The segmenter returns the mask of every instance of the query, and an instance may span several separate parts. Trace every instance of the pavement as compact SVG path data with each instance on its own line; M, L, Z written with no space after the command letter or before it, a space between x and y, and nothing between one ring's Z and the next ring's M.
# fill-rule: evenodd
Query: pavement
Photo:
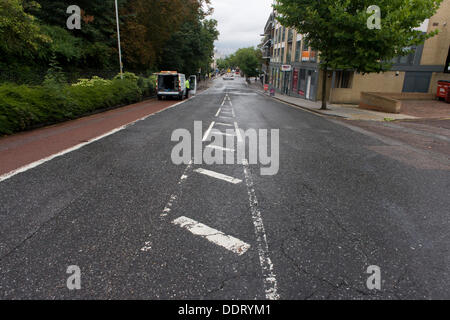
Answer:
M3 179L0 183L0 299L356 299L450 299L450 221L448 217L450 169L447 144L432 150L382 133L390 128L372 129L304 110L259 94L239 78L234 81L215 80L210 88L195 97L123 128L72 150ZM273 131L268 142L274 164L279 146L279 170L273 175L262 175L261 169L269 167L265 159L239 162L236 153L244 138L240 129L244 130L279 130L279 143ZM448 123L434 124L416 122L404 127L404 133L416 131L429 133L421 136L447 142ZM219 150L225 153L211 153L221 159L232 154L230 164L211 164L189 161L199 151ZM68 290L68 266L78 266L81 272L81 289ZM369 266L378 266L381 271L381 289L376 291L367 286ZM193 152L179 153L179 135L190 133L195 146ZM230 144L220 148L218 137L229 137ZM174 164L173 155L185 156L186 163ZM194 122L200 122L201 130L195 130ZM209 141L211 134L218 140Z
M357 105L343 104L327 104L327 110L321 110L321 101L312 101L276 93L273 98L320 114L350 120L385 121L406 120L429 119L450 119L450 104L440 101L420 101L413 100L403 102L402 113L398 114L388 113L376 111L361 109ZM268 95L262 88L262 84L251 82L250 87L257 90L260 94Z

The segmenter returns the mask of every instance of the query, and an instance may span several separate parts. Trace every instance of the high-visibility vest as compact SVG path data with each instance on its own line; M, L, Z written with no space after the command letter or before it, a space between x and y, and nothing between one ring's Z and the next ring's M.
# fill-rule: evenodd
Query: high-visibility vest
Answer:
M186 88L189 89L190 89L190 84L189 80L186 80Z

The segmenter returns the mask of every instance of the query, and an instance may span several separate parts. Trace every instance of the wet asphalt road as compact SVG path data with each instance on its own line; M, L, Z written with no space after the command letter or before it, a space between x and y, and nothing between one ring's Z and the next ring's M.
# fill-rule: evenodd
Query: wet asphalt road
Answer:
M283 104L248 89L243 80L225 81L218 79L209 90L182 104L155 115L128 128L0 183L0 299L409 299L450 299L450 175L448 158L438 155L428 156L393 140L384 140L366 131ZM172 148L178 143L170 140L174 129L186 129L193 134L195 121L202 121L202 136L211 127L213 131L239 128L244 129L279 129L279 172L272 176L261 176L261 164L208 164L174 165L171 159ZM381 267L382 290L368 290L366 269L372 265ZM70 264L81 268L81 290L68 290L66 269ZM199 173L197 169L205 169L237 179L234 183ZM199 223L181 226L174 222L182 216ZM249 245L248 249L226 247L228 240ZM215 230L206 236L202 225ZM239 136L231 138L238 144Z

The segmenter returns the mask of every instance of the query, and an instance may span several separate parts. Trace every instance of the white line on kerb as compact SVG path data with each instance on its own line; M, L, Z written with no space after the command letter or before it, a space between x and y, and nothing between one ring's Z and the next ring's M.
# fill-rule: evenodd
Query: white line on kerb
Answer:
M238 184L242 182L242 180L236 178L212 171L200 168L193 171L210 177L212 177L218 179L234 184Z
M243 255L250 247L250 245L234 237L225 234L219 231L189 218L183 216L179 218L174 220L172 223L190 231L193 234L202 237L215 244L223 247L230 251L234 252L238 255Z
M205 133L202 141L205 142L208 138L213 127L215 123L214 120L210 125L208 129Z
M180 102L169 107L164 109L131 122L120 127L114 129L104 134L82 143L49 156L16 169L9 172L0 176L0 183L18 174L29 170L39 166L56 158L77 150L82 148L85 146L100 140L104 138L114 134L127 128L137 123L157 114L167 110L175 107L190 100L191 99Z

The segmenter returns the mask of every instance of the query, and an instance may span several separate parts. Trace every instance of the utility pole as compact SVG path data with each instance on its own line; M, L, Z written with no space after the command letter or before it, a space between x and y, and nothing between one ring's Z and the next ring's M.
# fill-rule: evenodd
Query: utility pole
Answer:
M119 18L118 5L117 0L115 0L116 17L117 27L118 45L119 56L120 70L120 74L122 80L123 78L123 66L122 61L121 46L120 35Z

